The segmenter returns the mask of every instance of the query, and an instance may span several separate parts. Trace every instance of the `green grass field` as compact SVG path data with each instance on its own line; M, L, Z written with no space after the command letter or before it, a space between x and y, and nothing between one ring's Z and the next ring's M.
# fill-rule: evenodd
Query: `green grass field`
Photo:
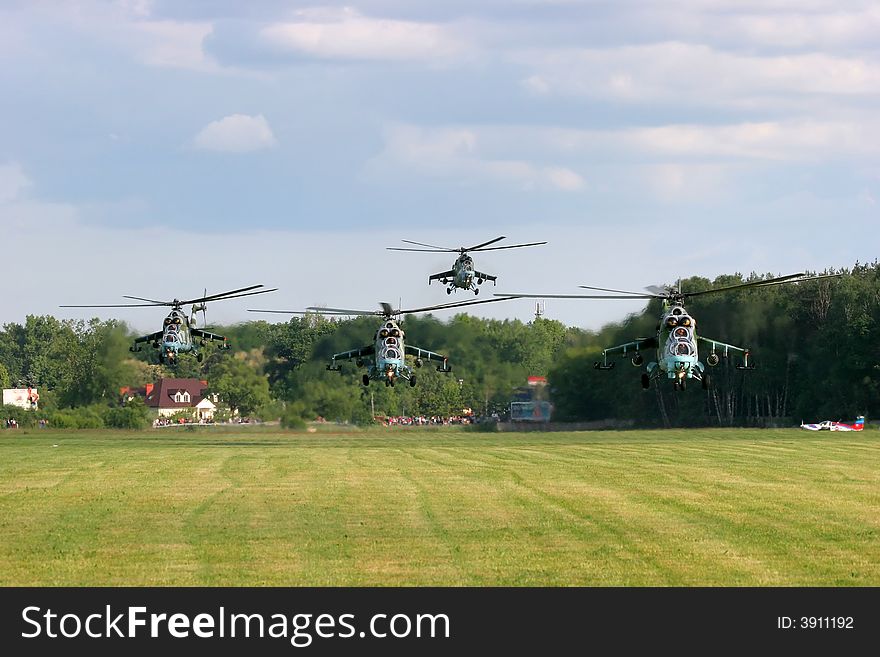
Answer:
M880 432L812 434L798 430L699 430L500 434L413 430L300 433L213 429L190 431L174 429L139 433L0 431L0 585L465 585L782 585L880 585Z

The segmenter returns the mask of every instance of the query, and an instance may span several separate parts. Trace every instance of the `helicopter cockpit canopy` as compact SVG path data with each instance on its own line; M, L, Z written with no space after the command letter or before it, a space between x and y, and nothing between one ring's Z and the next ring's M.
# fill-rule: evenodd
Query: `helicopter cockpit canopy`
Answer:
M164 321L164 325L169 326L167 325L174 324L179 325L185 322L185 315L179 309L173 309L169 314Z
M665 324L667 328L672 329L676 327L690 327L694 326L696 322L681 305L676 305L668 312L665 318Z
M395 347L385 347L380 353L380 358L390 360L397 360L401 358L400 351Z
M669 351L676 356L690 356L694 354L694 349L692 344L689 340L681 339L682 340L677 340L669 345Z
M403 337L403 331L397 326L396 322L389 320L381 327L377 333L377 339L384 341L387 339L395 339Z

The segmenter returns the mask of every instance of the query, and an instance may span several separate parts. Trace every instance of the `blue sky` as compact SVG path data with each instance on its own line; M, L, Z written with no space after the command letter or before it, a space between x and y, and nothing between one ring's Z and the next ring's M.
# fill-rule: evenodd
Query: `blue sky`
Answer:
M880 251L877 202L880 197L880 10L875 3L814 0L670 0L666 2L543 0L303 2L83 1L7 2L0 5L0 224L8 284L0 311L0 322L22 321L27 313L85 317L95 313L58 310L61 303L115 303L124 294L169 298L262 283L281 289L257 305L295 309L314 304L370 308L382 299L414 306L448 301L440 286L427 286L427 275L450 267L453 256L385 251L407 239L456 247L507 235L508 242L548 240L546 247L476 254L477 267L500 277L495 291L575 293L579 284L632 289L694 275L815 270L874 260ZM547 316L590 329L640 309L639 303L547 301ZM209 318L220 323L253 319L244 309L257 303L240 300L210 306ZM477 315L530 319L534 303L519 301L482 307ZM148 330L159 320L152 310L126 310L112 315Z

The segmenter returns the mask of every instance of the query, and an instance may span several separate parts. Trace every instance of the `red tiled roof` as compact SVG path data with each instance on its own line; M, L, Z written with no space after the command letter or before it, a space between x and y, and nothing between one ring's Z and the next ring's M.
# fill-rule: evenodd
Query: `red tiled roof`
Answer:
M158 381L146 398L146 406L156 408L190 408L196 406L203 397L203 393L207 386L207 382L198 379L166 378ZM190 396L190 402L175 402L174 395L180 391L188 392Z

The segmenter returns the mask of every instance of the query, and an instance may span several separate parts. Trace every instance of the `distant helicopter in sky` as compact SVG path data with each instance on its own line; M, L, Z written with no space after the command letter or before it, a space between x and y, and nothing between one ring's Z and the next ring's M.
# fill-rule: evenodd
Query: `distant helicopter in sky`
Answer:
M546 244L546 241L487 248L490 245L507 238L504 236L500 236L487 242L470 247L448 248L406 240L401 241L426 248L386 247L390 250L424 252L445 252L460 253L450 270L430 275L428 280L430 285L435 279L447 286L447 294L451 294L453 290L458 289L473 291L475 295L479 294L479 285L488 280L495 284L497 276L476 271L473 259L469 254L471 252L509 249L526 247Z
M508 298L496 298L477 301L457 302L411 309L393 309L389 303L381 302L381 311L352 310L339 308L307 307L307 311L329 315L364 316L376 316L383 318L374 335L373 343L354 349L332 355L328 370L340 371L337 361L354 361L358 367L367 367L367 371L362 377L363 386L368 386L371 380L383 381L385 385L393 387L397 380L406 380L413 388L417 381L416 374L404 357L409 355L414 357L413 367L421 369L425 360L441 362L436 371L447 373L452 371L447 356L419 347L405 343L405 333L400 324L402 315L502 301ZM309 314L305 311L288 311L249 309L250 312L289 314Z
M631 364L639 368L646 363L641 351L648 349L656 349L656 360L647 363L646 370L641 376L641 387L648 390L651 380L664 377L672 380L674 390L684 390L688 379L699 381L704 389L709 389L710 378L705 366L713 367L719 364L721 358L728 358L731 352L742 354L742 365L736 365L737 370L754 370L754 365L749 362L750 354L749 349L697 335L697 321L685 308L685 301L693 297L747 288L765 287L790 283L800 283L839 276L839 274L812 276L802 273L798 273L779 277L759 280L694 292L681 292L680 282L676 288L652 286L645 288L649 294L589 286L579 286L584 289L615 293L611 295L505 294L505 297L523 298L598 299L658 299L663 302L655 336L637 338L633 341L603 350L603 361L594 363L594 367L599 370L608 370L614 368L614 363L608 363L608 354L618 353L624 357L631 354ZM711 348L704 365L698 358L698 342L703 342Z
M157 350L160 364L176 365L179 353L193 353L199 363L203 360L199 348L209 341L222 341L221 349L229 349L227 338L196 327L196 312L202 312L204 325L207 302L268 293L276 290L276 288L260 290L264 285L253 285L222 293L207 295L206 291L201 298L182 300L161 301L125 295L124 298L148 302L136 304L76 305L62 305L63 308L112 308L165 306L172 308L165 318L161 330L135 339L129 351L138 352L142 350L141 344L148 343ZM182 306L192 304L189 317Z

